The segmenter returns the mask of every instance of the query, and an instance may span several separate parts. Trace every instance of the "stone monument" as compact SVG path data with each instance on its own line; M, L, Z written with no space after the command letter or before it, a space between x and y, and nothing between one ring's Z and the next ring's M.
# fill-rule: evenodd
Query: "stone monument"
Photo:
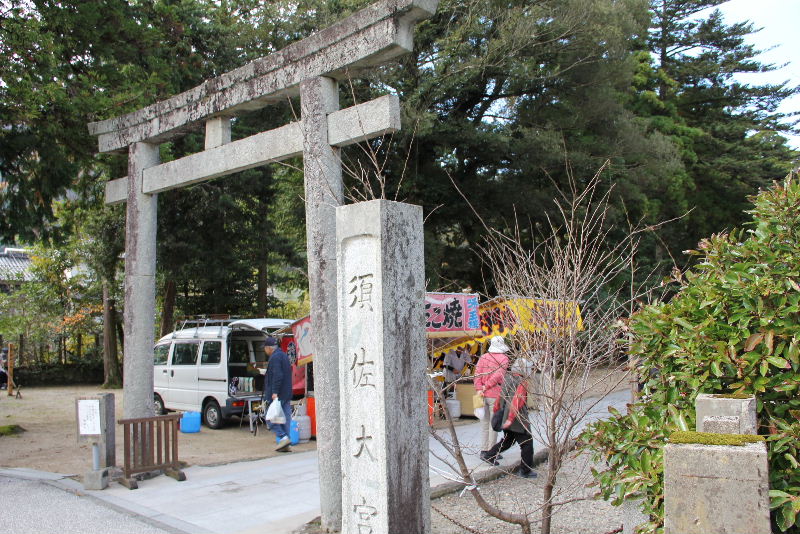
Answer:
M316 406L323 528L339 529L341 509L338 360L335 289L335 207L342 203L341 165L338 148L400 129L398 98L389 95L339 111L337 80L357 77L365 70L384 63L413 50L413 25L434 13L439 0L381 0L337 23L275 53L231 71L180 94L127 115L89 124L90 134L97 135L100 153L128 151L128 176L106 184L106 203L127 202L125 269L125 342L124 417L131 418L152 416L156 251L157 193L303 154L304 159L311 315L314 325ZM301 101L301 121L231 142L230 121L237 113L260 108L299 94ZM205 150L167 163L159 163L159 144L199 128L205 128Z
M426 420L425 337L423 301L425 293L422 207L383 200L374 200L337 208L337 235L340 369L342 484L342 532L349 534L387 534L402 533L427 534L430 530L430 496L428 472L428 445Z

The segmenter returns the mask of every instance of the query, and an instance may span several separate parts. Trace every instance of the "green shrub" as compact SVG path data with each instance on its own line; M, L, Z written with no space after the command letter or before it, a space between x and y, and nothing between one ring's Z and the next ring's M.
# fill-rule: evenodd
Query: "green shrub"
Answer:
M629 320L633 338L630 352L642 362L638 370L643 383L642 400L631 406L628 414L613 413L611 418L588 427L582 440L609 468L596 474L601 495L619 504L625 497L642 496L651 519L646 532L661 532L663 523L662 451L666 438L675 431L694 429L694 401L698 393L756 395L761 434L767 435L774 530L798 532L797 515L800 510L800 470L798 464L800 389L800 185L796 175L754 197L753 220L746 229L711 237L699 244L700 263L683 276L676 275L679 291L669 302L645 307Z
M63 364L59 362L53 363L35 363L14 369L14 382L24 387L39 386L90 384L102 384L104 380L102 359L84 359L80 361Z

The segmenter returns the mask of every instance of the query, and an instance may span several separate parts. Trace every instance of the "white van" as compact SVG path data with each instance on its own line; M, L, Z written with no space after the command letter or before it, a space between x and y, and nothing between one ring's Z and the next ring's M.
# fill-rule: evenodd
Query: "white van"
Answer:
M245 405L244 397L262 394L264 376L254 369L255 362L264 362L263 343L266 336L291 324L293 320L264 318L212 322L213 326L209 326L209 321L194 321L194 326L176 331L161 338L156 344L154 350L154 401L156 413L161 414L168 410L196 411L201 413L207 426L215 429L221 427L225 419L232 415L242 415Z

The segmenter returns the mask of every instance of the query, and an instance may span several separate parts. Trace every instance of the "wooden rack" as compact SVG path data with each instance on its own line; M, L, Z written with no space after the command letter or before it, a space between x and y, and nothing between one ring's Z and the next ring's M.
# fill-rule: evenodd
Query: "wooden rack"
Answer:
M178 457L178 426L181 414L168 415L140 418L121 419L117 422L123 426L124 442L124 458L123 479L119 482L130 489L137 489L138 485L135 474L157 471L162 471L167 475L179 481L186 481L186 476L180 469Z

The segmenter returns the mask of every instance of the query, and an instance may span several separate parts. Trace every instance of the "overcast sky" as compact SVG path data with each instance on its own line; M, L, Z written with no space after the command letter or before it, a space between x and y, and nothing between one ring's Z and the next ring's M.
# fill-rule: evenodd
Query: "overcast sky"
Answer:
M751 83L778 83L789 80L789 86L800 86L800 0L731 0L719 6L728 24L750 19L757 28L764 28L759 32L751 35L747 39L759 49L766 50L759 58L760 62L778 65L789 64L774 72L742 76L741 81ZM780 109L784 113L800 111L800 94L786 100ZM800 136L792 136L789 143L796 149L800 149Z

